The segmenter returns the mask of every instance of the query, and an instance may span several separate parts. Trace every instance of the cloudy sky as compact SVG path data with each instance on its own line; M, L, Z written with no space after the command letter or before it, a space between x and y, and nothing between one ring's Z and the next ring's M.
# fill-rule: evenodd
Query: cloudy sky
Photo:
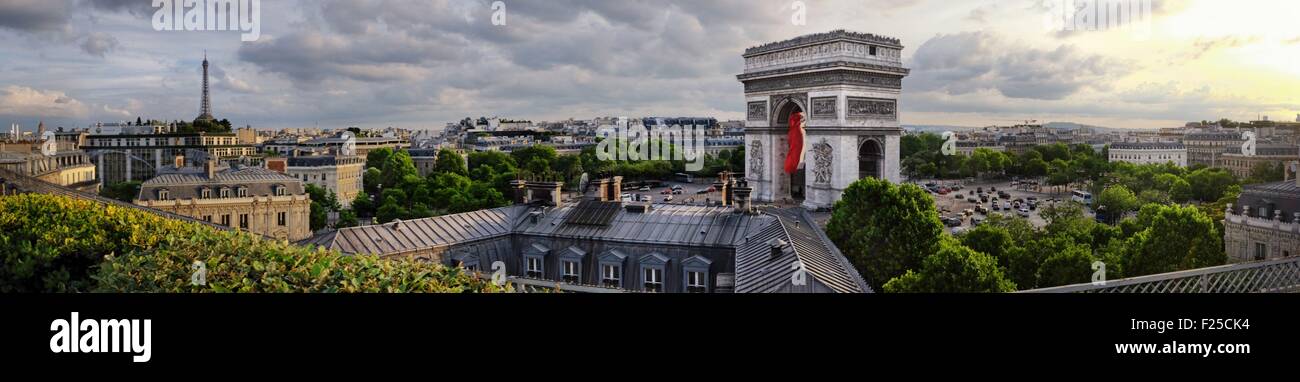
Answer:
M1246 120L1261 115L1293 121L1300 112L1300 2L1281 0L1155 0L1149 23L1095 31L1066 30L1058 21L1063 0L848 0L844 1L736 0L506 0L505 26L493 25L490 0L381 1L377 0L262 0L261 38L242 43L237 31L154 31L151 0L0 0L0 124L21 123L31 130L39 119L54 127L143 118L192 120L198 113L201 62L205 49L213 67L214 115L257 127L437 127L466 116L494 115L516 119L551 120L600 116L684 115L740 119L744 108L741 85L734 78L743 68L741 54L747 46L839 28L900 37L905 65L911 68L900 107L902 123L980 126L1025 120L1068 121L1126 128L1171 127L1190 120L1228 118ZM792 24L795 3L806 5L806 24Z

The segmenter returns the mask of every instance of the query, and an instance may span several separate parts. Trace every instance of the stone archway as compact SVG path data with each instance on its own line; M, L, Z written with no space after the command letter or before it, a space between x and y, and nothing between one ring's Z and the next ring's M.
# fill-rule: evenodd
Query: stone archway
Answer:
M875 139L866 139L860 142L858 159L859 161L859 179L870 177L880 179L881 177L881 168L884 158L884 151L879 141Z
M806 162L793 174L787 174L784 169L785 159L790 155L799 155L789 152L789 142L787 133L789 129L789 117L796 112L805 112L805 122L807 117L803 103L797 96L786 96L773 103L777 106L773 110L773 120L771 125L779 132L778 145L774 148L781 153L772 164L773 170L777 172L778 198L789 198L796 202L802 202L806 197ZM810 143L804 142L805 150Z

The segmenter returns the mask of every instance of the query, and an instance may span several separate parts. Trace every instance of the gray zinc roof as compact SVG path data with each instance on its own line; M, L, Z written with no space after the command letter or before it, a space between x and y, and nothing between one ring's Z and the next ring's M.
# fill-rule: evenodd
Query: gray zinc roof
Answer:
M768 209L763 212L778 219L775 222L749 236L736 251L736 293L814 292L819 291L811 286L817 282L835 293L868 293L872 291L865 281L839 251L820 230L812 228L813 218L801 209ZM805 285L795 285L796 261L801 263L805 273ZM781 256L772 257L771 244L778 240L782 243Z
M513 223L527 207L520 205L512 206L420 219L357 227L346 228L305 240L301 244L313 244L348 254L393 254L437 247L449 244L467 242L509 235Z
M589 238L611 241L668 245L725 247L733 247L750 230L763 226L773 218L766 216L734 213L731 208L678 205L654 205L649 212L630 212L623 208L619 209L607 226L591 225L565 224L567 219L579 210L573 204L544 210L535 223L528 219L520 220L517 232L522 234L553 237Z

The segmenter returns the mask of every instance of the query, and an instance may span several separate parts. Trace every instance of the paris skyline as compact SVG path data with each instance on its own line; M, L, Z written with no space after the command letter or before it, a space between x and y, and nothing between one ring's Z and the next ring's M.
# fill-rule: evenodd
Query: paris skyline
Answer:
M213 112L217 117L256 127L376 127L435 128L467 116L498 116L516 119L549 120L616 115L692 115L742 120L745 106L735 76L743 70L742 52L747 47L804 34L844 29L900 38L905 48L901 58L913 73L904 80L899 119L903 124L980 126L1025 120L1066 121L1120 128L1174 127L1191 120L1272 118L1291 121L1300 111L1300 99L1290 91L1300 87L1300 33L1285 27L1298 5L1279 1L1155 1L1148 37L1127 30L1065 31L1043 25L1053 1L965 2L958 4L920 0L806 2L806 24L792 24L793 1L660 1L637 4L571 1L506 1L506 25L491 24L491 1L378 2L374 1L262 1L262 37L245 43L236 32L156 31L150 25L151 1L17 1L0 5L0 122L75 127L134 118L189 119L198 113L203 50L212 63Z

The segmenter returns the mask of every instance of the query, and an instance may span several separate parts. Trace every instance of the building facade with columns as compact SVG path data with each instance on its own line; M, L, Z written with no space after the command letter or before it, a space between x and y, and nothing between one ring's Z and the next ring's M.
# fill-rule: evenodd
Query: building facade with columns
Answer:
M793 201L811 210L831 207L850 184L865 176L901 182L899 153L902 130L899 125L897 104L903 79L910 71L900 63L902 46L898 39L870 34L836 30L748 48L744 53L745 71L737 77L743 83L746 104L745 141L748 163L746 177L753 190L753 200L760 202ZM784 162L789 154L788 119L795 112L805 113L804 166L793 174L784 172Z
M105 185L126 181L145 181L156 175L158 168L171 165L175 157L183 155L191 166L202 166L202 162L208 159L231 161L256 156L256 148L250 144L240 144L235 133L166 133L162 134L107 134L86 136L86 144L80 148L86 152L97 167L97 173Z
M1109 145L1108 154L1108 162L1126 162L1140 165L1145 164L1161 164L1170 163L1184 168L1188 165L1187 149L1182 143L1162 142L1119 142Z

